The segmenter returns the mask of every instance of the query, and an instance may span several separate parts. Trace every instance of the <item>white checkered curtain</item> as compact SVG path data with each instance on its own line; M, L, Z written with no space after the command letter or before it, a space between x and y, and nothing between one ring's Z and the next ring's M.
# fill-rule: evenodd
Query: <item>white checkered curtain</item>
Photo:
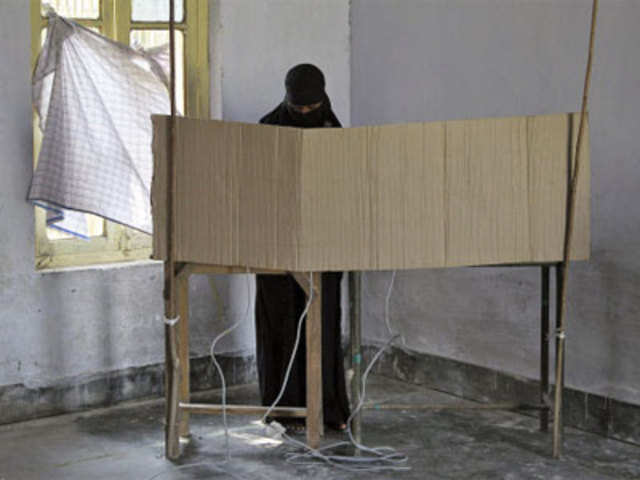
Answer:
M48 223L81 237L86 236L86 223L81 212L91 213L151 234L150 188L152 173L152 114L166 114L170 110L166 69L167 49L136 50L108 39L74 22L50 13L47 37L33 75L33 101L43 135L41 150L28 196L29 200L48 210Z

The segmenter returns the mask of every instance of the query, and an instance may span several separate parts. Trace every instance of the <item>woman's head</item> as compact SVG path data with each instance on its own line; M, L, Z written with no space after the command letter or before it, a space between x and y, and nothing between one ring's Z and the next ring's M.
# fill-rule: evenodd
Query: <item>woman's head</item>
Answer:
M316 104L325 100L325 79L321 70L313 64L299 64L289 70L285 78L286 98L288 103L297 106L306 106Z
M330 103L325 91L325 79L321 70L317 67L311 64L299 64L288 71L285 80L286 96L285 100L287 111L297 126L304 127L320 127L324 126L326 113L330 107Z

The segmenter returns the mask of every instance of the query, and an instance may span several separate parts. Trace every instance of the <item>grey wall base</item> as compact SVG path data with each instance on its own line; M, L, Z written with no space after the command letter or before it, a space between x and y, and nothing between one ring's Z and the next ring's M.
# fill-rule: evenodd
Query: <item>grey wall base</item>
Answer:
M155 364L78 378L53 386L31 388L21 384L0 387L0 424L4 424L48 416L113 405L126 401L161 396L164 390L164 364ZM424 353L407 352L394 347L382 355L372 372L411 383L422 385L467 399L484 402L508 402L538 403L539 381L506 374L498 371ZM564 396L566 425L620 440L640 445L640 406L626 403L566 387ZM218 356L228 385L237 385L255 382L257 378L255 357L230 357ZM191 390L195 392L220 387L220 381L208 357L191 358ZM367 365L378 347L363 347L363 360Z
M113 405L126 401L161 396L164 391L164 364L155 364L83 377L77 377L60 384L53 386L31 388L22 384L0 386L0 424L9 423L88 409ZM216 356L224 372L227 385L236 385L254 382L257 378L255 357L232 357ZM191 391L200 391L220 387L220 379L212 365L209 357L191 358Z
M421 385L471 400L482 402L508 402L539 403L539 381L507 374L494 370L424 353L407 352L398 348L392 348L382 355L373 370L374 373ZM564 397L565 415L565 425L570 426L615 439L640 445L640 406L622 402L586 392L565 388ZM377 350L377 347L368 346L363 348L363 359L366 366Z

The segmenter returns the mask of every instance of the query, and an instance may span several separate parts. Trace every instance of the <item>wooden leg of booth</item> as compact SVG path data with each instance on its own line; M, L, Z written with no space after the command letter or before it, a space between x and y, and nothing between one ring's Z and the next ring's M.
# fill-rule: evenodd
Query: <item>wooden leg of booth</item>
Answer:
M177 459L180 455L179 430L178 420L179 414L179 383L180 369L178 357L177 334L178 328L178 324L165 324L165 397L166 401L165 424L165 454L168 459Z
M350 335L351 357L351 366L353 373L351 384L351 397L352 409L355 409L360 400L360 396L362 365L361 338L361 272L349 272L349 279L350 309ZM361 432L362 416L360 412L353 417L351 428L354 438L357 443L362 443Z
M321 273L313 273L314 296L307 315L306 324L306 370L307 414L306 421L307 443L312 448L318 448L323 430L322 369L322 286Z
M178 345L179 349L178 354L180 366L179 401L183 403L190 403L190 365L189 360L190 356L189 351L189 275L187 273L177 276L177 308L180 319L177 325ZM189 428L190 414L187 412L180 412L179 419L179 437L190 437L190 426Z

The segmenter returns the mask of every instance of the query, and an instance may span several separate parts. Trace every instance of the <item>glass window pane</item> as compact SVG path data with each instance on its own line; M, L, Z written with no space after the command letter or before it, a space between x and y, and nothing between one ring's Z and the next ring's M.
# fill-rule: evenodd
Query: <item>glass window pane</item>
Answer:
M43 46L46 40L47 30L47 28L43 28L41 31L41 47ZM101 33L101 29L97 27L86 27L93 31L100 34Z
M104 226L105 222L103 218L89 214L84 214L87 224L87 232L89 237L96 237L103 236L104 232ZM58 240L76 238L75 236L55 228L47 227L46 230L48 240Z
M152 21L169 22L169 0L132 0L132 21ZM184 15L183 0L175 0L175 10L174 17L176 22L182 22Z
M48 4L61 16L72 18L99 19L100 13L100 0L41 0L41 9L42 15L46 15L46 10L45 6Z
M175 47L176 55L175 59L176 65L176 105L179 112L185 113L184 104L185 91L184 78L184 40L182 31L175 31ZM169 42L169 30L132 30L130 36L130 43L132 46L139 45L146 49L170 43Z

